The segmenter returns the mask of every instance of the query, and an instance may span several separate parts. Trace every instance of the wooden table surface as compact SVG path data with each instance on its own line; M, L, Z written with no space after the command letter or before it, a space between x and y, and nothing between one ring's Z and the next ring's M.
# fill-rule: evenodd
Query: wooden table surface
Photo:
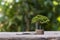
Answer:
M60 31L46 31L45 30L44 35L34 35L35 32L0 32L0 38L8 38L17 37L30 38L45 38L56 37L60 37ZM24 33L31 33L28 35L21 35Z

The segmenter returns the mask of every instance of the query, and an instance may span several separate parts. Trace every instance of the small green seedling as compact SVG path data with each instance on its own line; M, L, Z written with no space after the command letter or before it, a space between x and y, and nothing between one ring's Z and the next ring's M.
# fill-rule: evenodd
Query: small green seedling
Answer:
M45 16L42 15L38 15L32 18L32 23L35 23L36 24L36 28L38 28L38 24L40 24L40 28L41 30L41 25L45 23L48 23L49 21L49 19Z

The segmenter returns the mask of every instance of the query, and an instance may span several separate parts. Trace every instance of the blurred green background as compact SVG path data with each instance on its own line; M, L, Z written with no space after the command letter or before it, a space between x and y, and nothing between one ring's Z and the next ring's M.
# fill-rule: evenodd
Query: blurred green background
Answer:
M35 24L33 24L31 23L32 19L33 18L38 15L42 15L47 16L50 20L51 21L47 24L43 24L42 28L46 31L59 31L60 29L60 0L0 0L0 32L15 32L28 31L34 31L36 29Z

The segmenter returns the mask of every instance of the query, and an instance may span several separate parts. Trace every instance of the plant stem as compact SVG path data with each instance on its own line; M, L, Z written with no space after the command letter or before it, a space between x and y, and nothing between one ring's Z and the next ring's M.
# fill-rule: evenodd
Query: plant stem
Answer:
M41 30L41 26L40 24L40 28Z
M36 29L38 29L38 21L36 24Z

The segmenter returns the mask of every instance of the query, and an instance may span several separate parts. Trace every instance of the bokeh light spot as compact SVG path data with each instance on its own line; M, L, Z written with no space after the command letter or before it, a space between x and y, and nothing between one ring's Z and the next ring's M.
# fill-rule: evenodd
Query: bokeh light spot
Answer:
M57 21L60 22L60 15L58 18L57 16Z
M55 6L59 4L57 3L59 2L53 1L53 5L55 5Z

